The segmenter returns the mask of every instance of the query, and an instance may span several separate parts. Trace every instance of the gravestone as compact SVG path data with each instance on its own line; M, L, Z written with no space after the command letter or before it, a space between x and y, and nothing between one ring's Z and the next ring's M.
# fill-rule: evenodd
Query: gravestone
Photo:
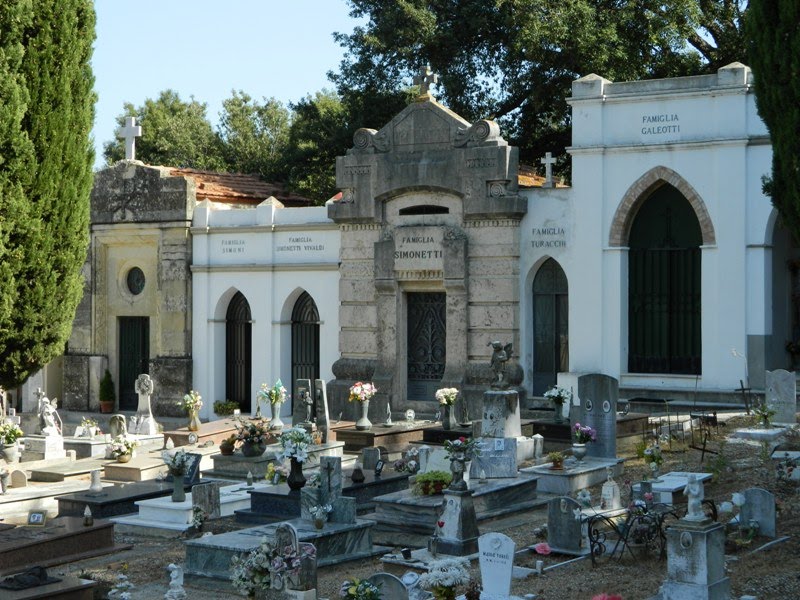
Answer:
M537 433L530 437L534 442L534 458L538 459L542 458L543 454L544 442L544 437L540 434Z
M312 391L310 379L296 379L294 386L292 413L292 423L294 427L303 424L315 423L316 411L314 395Z
M775 496L770 492L761 488L749 488L743 492L746 502L742 505L739 517L739 523L741 527L748 527L750 522L754 521L758 523L758 534L768 537L776 537L776 513Z
M135 390L138 395L138 402L137 411L133 421L132 433L143 435L155 435L159 432L151 410L151 396L154 389L153 382L148 374L140 374L135 383Z
M192 487L191 493L193 506L197 506L204 511L207 519L215 519L221 517L220 506L220 482L210 482L196 485Z
M375 585L379 588L381 600L409 600L409 591L404 582L394 575L389 573L381 572L370 576L366 579Z
M480 597L489 599L496 598L508 598L510 594L512 574L515 551L515 544L511 538L501 533L491 532L478 537L479 561L483 591Z
M520 437L521 433L520 406L518 392L513 390L500 391L496 390L483 392L483 412L481 424L481 436L497 438Z
M362 448L362 468L368 470L372 471L381 459L381 452L379 448L370 447Z
M287 591L292 590L305 591L317 589L317 576L316 559L307 556L309 549L313 548L312 544L300 543L297 529L290 523L282 523L276 528L274 543L277 548L282 549L289 547L293 548L297 554L303 557L297 575L280 575L270 569L271 573L271 589Z
M419 470L420 473L426 473L432 471L442 471L449 472L450 468L450 461L443 447L420 446L418 450Z
M712 522L700 524L679 520L666 529L667 547L667 577L656 598L660 600L685 600L689 599L726 600L730 599L730 581L725 575L725 532L722 524Z
M304 487L301 491L301 518L305 520L313 520L310 509L316 506L323 506L330 503L332 509L328 516L328 521L332 523L347 523L351 524L356 522L356 498L342 496L343 479L341 465L341 457L321 457L319 470L320 482L318 487Z
M607 481L603 484L601 492L601 509L608 510L618 509L622 507L621 497L619 485L613 480L613 468L609 467L607 470Z
M444 523L440 530L441 534L437 541L438 551L444 554L456 556L465 556L477 552L478 548L477 538L478 536L477 517L475 509L472 490L461 491L446 489L443 491L444 499L440 520Z
M115 414L110 419L109 428L109 432L112 439L121 436L127 436L127 427L125 414Z
M483 438L479 441L480 453L473 457L470 468L470 478L480 478L482 471L486 479L509 478L518 477L517 462L517 439L512 437L505 438Z
M618 380L610 376L599 374L588 374L577 377L578 394L581 404L579 410L574 412L579 415L579 422L583 425L588 425L597 431L596 442L587 444L587 456L599 458L616 458L616 445L617 403L619 394L618 385Z
M584 526L581 519L576 517L576 511L580 511L580 504L574 499L564 496L551 499L548 503L548 544L552 550L561 553L581 556L589 553L584 532Z
M766 375L765 396L767 407L775 411L772 422L777 423L796 423L797 404L796 399L796 380L795 373L780 369L773 371L766 371Z
M194 485L199 481L200 475L200 464L203 457L201 454L191 453L186 453L187 458L186 461L186 467L184 475L184 485ZM169 483L173 481L173 475L167 475L166 479Z
M27 487L28 482L28 478L26 474L23 470L16 469L11 471L10 476L10 484L12 488L20 488Z
M317 426L322 435L322 444L329 442L330 424L330 420L327 397L326 386L325 381L321 379L314 379L314 392L316 405L317 419Z

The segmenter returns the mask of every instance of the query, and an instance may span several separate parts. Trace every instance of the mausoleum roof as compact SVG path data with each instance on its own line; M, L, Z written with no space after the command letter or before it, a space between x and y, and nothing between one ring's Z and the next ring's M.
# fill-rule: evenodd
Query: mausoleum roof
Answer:
M188 168L174 168L170 170L170 176L183 176L193 178L196 188L196 196L198 201L206 199L218 203L246 206L256 206L271 196L274 197L287 207L299 207L310 206L314 203L306 198L289 192L280 184L270 183L262 180L258 175L252 174L226 173L199 170Z

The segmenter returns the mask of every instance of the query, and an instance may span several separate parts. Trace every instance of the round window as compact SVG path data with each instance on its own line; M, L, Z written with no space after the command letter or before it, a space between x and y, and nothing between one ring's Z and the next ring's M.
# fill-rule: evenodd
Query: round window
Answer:
M143 271L138 267L134 267L127 273L127 285L130 292L134 295L140 294L143 290L145 283L145 277Z

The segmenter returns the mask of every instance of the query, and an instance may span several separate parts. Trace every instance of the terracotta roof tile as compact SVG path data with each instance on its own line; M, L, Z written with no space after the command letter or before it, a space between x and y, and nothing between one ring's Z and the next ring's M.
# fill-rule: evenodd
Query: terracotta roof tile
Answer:
M310 206L314 203L307 198L287 192L282 185L262 181L258 175L246 174L224 173L198 170L187 168L172 168L169 175L190 177L195 181L197 201L207 199L213 202L243 206L256 206L272 195L286 207L295 207Z

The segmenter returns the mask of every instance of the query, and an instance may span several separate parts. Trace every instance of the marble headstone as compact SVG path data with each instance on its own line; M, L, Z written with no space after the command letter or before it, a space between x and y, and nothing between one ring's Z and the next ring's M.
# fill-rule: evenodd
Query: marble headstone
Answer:
M10 476L10 485L14 488L18 488L27 487L28 479L26 472L22 470L16 469L11 471Z
M754 521L758 523L758 534L768 537L776 537L776 507L774 494L762 488L749 488L743 492L746 502L742 505L739 517L740 526L747 527L750 521Z
M193 485L199 481L200 471L200 463L203 455L194 453L186 453L187 458L186 469L184 475L184 485ZM168 475L166 479L170 482L173 481L172 475Z
M484 392L483 399L483 409L481 425L481 437L494 437L498 438L509 437L521 437L520 406L518 392L513 390L492 390Z
M399 578L392 574L383 572L379 572L372 575L367 578L370 582L379 587L381 600L409 600L409 593L407 587Z
M568 554L581 555L588 553L583 532L583 525L580 519L576 519L575 510L580 510L580 504L574 499L565 496L551 499L548 503L548 543L552 550Z
M135 423L135 427L131 432L140 435L156 435L158 432L157 426L151 410L151 396L154 389L153 382L148 374L140 374L135 383L135 390L138 395L138 401L137 412L134 419Z
M769 408L775 411L775 415L771 418L773 423L796 423L797 404L796 399L796 378L794 373L780 369L773 371L766 371L766 383L765 388L766 403Z
M109 432L112 439L121 436L127 436L127 427L125 414L115 414L110 418L109 427Z
M581 404L578 412L581 424L590 426L596 430L598 439L593 443L587 444L587 456L598 458L616 458L616 433L617 403L619 394L618 387L618 380L610 376L599 374L580 375L577 380L578 392Z
M379 460L381 460L381 452L379 448L370 447L362 448L362 463L363 469L373 471Z
M470 469L470 478L480 478L482 470L488 479L517 477L517 438L481 438L479 442L480 454L472 458Z
M317 424L318 431L322 433L322 443L326 444L329 440L330 422L325 381L321 379L315 379L313 392L315 396Z
M512 574L515 551L515 542L509 537L501 533L490 532L482 535L478 538L479 556L479 561L483 591L482 598L508 598L510 594Z
M544 439L542 435L537 433L533 435L531 439L534 441L534 458L538 459L542 458L543 454L544 443Z

